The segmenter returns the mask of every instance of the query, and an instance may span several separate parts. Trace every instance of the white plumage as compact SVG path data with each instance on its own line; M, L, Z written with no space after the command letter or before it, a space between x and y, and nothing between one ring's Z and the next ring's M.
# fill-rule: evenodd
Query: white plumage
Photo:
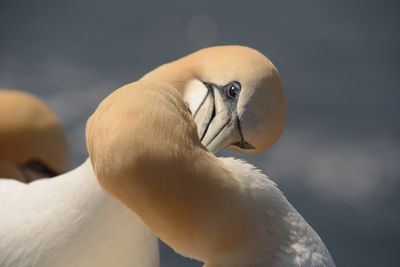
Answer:
M159 266L158 246L157 239L135 214L102 191L96 180L90 161L88 159L83 165L72 171L52 179L44 179L25 184L12 180L0 180L0 267L26 267L30 266L45 267L56 267L123 266L130 267L134 266L153 267Z
M234 179L240 184L249 204L250 213L254 214L251 234L255 236L254 244L249 244L247 256L243 257L244 248L237 252L227 255L226 266L248 266L244 263L249 262L255 259L259 259L261 263L255 266L266 267L266 266L277 267L334 267L335 265L325 245L318 235L312 228L288 201L273 181L272 181L258 169L242 160L231 158L219 158L221 164L229 170L232 179ZM241 255L240 259L234 258ZM245 262L240 263L241 260ZM267 240L271 241L266 243Z

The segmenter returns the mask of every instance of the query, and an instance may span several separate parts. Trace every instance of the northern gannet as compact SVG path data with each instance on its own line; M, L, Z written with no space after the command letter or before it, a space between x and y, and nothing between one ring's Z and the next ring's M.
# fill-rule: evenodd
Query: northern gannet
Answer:
M51 177L66 172L68 168L68 148L65 135L60 122L55 113L44 103L36 97L26 92L15 90L0 89L0 177L13 178L23 182L28 182L45 177Z
M334 267L334 263L322 240L297 211L292 206L273 182L252 165L241 160L230 158L218 158L204 147L199 138L194 120L175 88L169 84L146 80L122 87L103 100L87 123L86 134L89 155L96 175L102 187L140 216L155 234L182 255L205 262L205 267ZM259 146L256 141L253 146Z
M74 170L51 180L43 179L26 185L12 181L0 180L0 267L28 266L52 267L75 266L158 266L158 246L157 239L139 217L121 203L102 191L96 179L91 162L87 161ZM284 99L275 67L261 54L250 48L235 46L206 48L182 59L162 66L142 78L141 82L156 81L174 86L191 109L203 140L215 152L229 144L238 149L259 152L275 142L283 128L284 112ZM224 71L238 73L237 80L231 80L229 75L224 75ZM240 91L241 102L233 101ZM114 120L124 120L115 114ZM110 162L115 155L109 154ZM159 153L164 153L161 146ZM158 105L152 102L148 105ZM25 201L20 201L22 195Z

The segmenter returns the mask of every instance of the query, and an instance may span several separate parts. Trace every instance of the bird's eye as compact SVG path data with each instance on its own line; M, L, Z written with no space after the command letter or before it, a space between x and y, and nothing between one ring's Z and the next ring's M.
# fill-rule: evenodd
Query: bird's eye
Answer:
M241 89L241 84L238 82L235 81L230 83L225 87L225 95L230 99L234 99L238 96Z

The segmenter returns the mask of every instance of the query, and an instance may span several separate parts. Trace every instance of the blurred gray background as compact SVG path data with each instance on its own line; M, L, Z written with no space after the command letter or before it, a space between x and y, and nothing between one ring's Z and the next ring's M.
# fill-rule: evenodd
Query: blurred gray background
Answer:
M84 128L86 120L101 99L120 86L135 80L148 71L161 64L178 58L202 47L219 44L242 44L258 49L269 57L280 71L286 91L289 111L286 130L279 142L271 150L260 156L245 158L262 169L278 184L290 201L317 231L327 245L338 266L399 266L400 258L400 165L399 126L400 68L399 1L290 1L286 0L272 1L137 1L8 1L0 0L0 87L23 89L42 97L57 111L66 129L72 153L72 168L85 160ZM174 254L170 248L161 244L161 266L200 266L199 262L192 262Z

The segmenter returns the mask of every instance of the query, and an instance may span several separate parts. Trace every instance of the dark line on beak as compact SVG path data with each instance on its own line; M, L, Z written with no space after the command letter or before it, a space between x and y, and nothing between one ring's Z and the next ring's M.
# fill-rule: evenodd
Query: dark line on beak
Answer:
M200 139L202 141L206 134L208 130L211 123L215 117L216 115L215 98L213 90L212 89L208 91L211 92L213 106L212 111L211 117L208 123L207 122L207 126Z
M205 85L207 89L207 93L203 99L195 112L194 111L193 119L195 119L201 107L205 102L207 98L210 93L210 91L209 87L205 84Z

